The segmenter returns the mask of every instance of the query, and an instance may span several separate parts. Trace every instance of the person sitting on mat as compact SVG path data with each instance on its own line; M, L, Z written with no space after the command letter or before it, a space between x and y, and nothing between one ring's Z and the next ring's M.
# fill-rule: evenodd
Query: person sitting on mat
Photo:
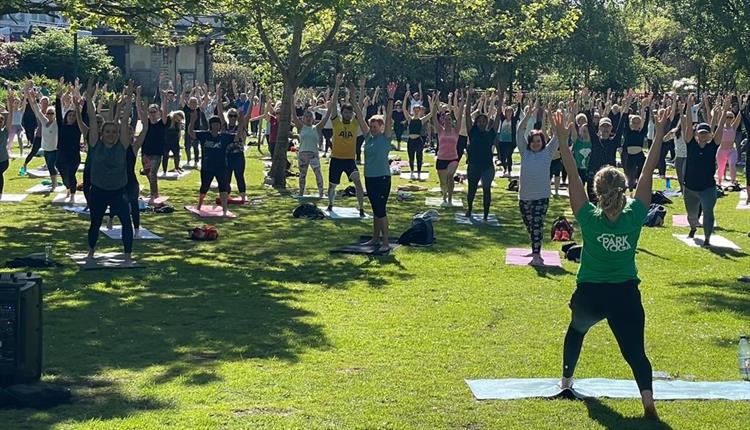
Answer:
M549 175L553 154L558 148L560 139L557 135L549 141L542 130L533 129L526 137L525 132L530 116L531 108L527 106L524 113L524 118L520 121L517 131L517 145L521 159L521 166L518 198L521 215L531 240L532 256L531 265L538 266L545 265L541 253L542 241L544 234L544 222L549 206L550 190L550 179ZM535 102L533 110L537 110L538 106ZM546 128L542 123L542 129ZM567 146L567 139L566 143L562 146Z
M645 353L644 340L645 315L638 286L640 282L635 260L635 255L644 220L651 202L652 188L652 175L658 163L665 130L670 117L670 108L659 112L654 142L636 185L635 200L626 198L627 182L625 175L613 167L604 166L594 175L594 188L598 198L597 206L589 202L572 153L568 145L560 145L563 162L570 178L569 189L571 207L581 228L583 243L576 287L569 304L572 314L564 343L561 389L570 389L573 384L572 379L585 335L591 327L601 320L607 319L624 357L630 366L641 394L645 417L658 420L652 389L652 367ZM554 112L553 122L559 141L567 141L572 124L566 125L562 112Z
M332 110L333 137L329 171L329 183L328 194L329 204L327 210L332 212L336 194L336 188L340 181L342 173L346 174L349 179L355 186L359 212L361 217L365 216L363 207L364 193L356 161L356 137L359 130L359 124L354 119L354 109L352 104L348 102L341 105L340 114L334 109L328 108ZM347 97L350 101L356 91L352 84L348 91Z
M389 153L391 149L390 143L392 128L391 122L396 84L392 82L387 87L388 101L386 115L375 115L371 117L368 126L358 104L354 105L355 113L361 129L366 139L364 146L365 163L364 168L365 184L374 215L373 228L373 237L363 245L375 245L382 243L378 251L385 252L390 251L389 228L386 207L391 185L391 175L389 159Z
M195 109L191 114L188 132L191 140L197 140L201 148L201 181L197 209L200 211L212 181L215 177L218 185L223 214L226 218L228 210L228 194L229 190L227 160L227 148L234 142L241 142L243 133L245 129L244 116L243 121L239 128L240 132L236 133L222 132L222 120L217 116L213 116L208 120L209 130L195 131L194 128L200 113ZM221 92L220 88L216 91Z

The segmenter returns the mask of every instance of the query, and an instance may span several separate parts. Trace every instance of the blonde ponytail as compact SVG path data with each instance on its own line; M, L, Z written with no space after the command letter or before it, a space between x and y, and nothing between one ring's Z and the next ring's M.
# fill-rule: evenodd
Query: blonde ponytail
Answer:
M610 165L599 170L594 179L594 187L598 200L598 205L601 210L609 215L619 214L625 206L626 202L625 189L626 191L626 178L623 173Z

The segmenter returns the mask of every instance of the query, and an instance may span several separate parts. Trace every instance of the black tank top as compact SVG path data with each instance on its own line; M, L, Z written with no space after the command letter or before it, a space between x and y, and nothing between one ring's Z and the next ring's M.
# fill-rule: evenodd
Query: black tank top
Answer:
M408 128L409 134L412 135L421 135L423 125L421 120L419 119L412 119L409 123Z

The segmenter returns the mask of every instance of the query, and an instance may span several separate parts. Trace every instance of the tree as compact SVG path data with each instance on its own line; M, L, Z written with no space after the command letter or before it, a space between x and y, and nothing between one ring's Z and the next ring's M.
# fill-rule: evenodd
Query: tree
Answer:
M250 45L252 41L259 40L269 60L281 78L283 85L276 146L272 159L271 176L273 180L273 186L281 189L285 188L285 174L293 98L296 90L315 65L326 52L347 44L355 30L352 26L347 26L346 31L347 37L337 37L345 21L352 19L359 7L358 1L324 0L310 4L289 0L284 0L274 3L258 0L244 2L233 16L227 20L230 38L238 45Z
M98 43L92 38L80 38L78 58L79 66L79 76L75 76L75 59L72 34L68 31L55 29L49 29L45 31L39 30L35 31L32 36L17 43L18 57L17 77L22 77L34 74L40 74L55 78L63 76L70 82L77 77L86 78L90 77L111 78L113 58L108 54L106 47Z

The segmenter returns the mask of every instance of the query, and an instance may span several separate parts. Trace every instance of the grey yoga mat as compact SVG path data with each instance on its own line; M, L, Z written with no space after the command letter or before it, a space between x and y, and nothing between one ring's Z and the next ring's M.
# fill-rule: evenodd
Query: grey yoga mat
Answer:
M686 400L690 399L705 400L750 400L750 381L696 382L674 380L668 381L658 380L653 382L653 392L656 400ZM558 385L561 380L550 378L531 378L529 379L502 379L466 380L474 396L479 400L506 400L528 398L550 398L559 396L563 392ZM574 380L571 394L578 398L641 398L635 380L616 380L600 378Z

